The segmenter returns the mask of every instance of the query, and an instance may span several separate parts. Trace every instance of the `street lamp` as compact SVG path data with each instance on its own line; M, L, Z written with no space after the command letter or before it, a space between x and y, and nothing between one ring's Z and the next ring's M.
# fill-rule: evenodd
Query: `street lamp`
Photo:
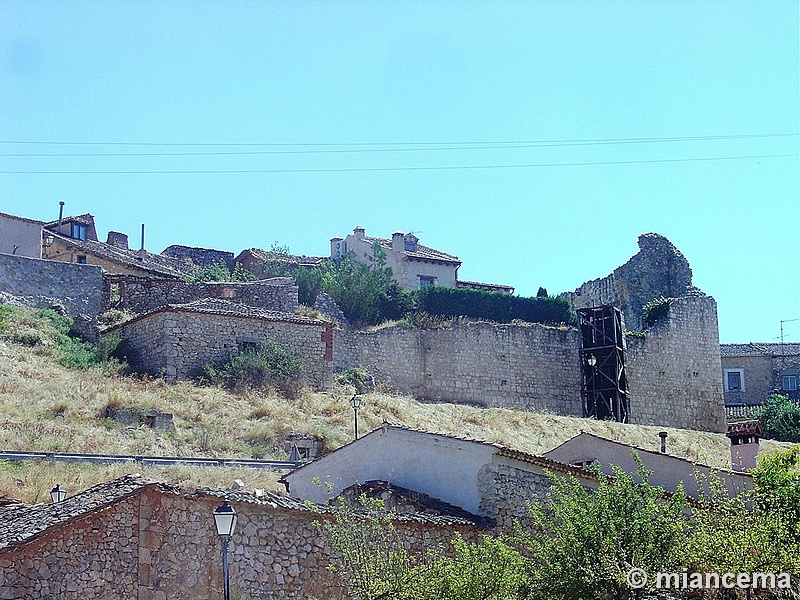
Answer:
M587 362L588 366L594 368L597 362L597 361L596 357L592 354L587 358Z
M231 507L227 501L223 501L223 503L214 510L213 514L217 531L222 540L223 581L224 589L224 600L230 600L228 560L228 546L237 522L237 515L235 510Z
M360 405L361 399L358 395L353 395L350 401L350 403L353 408L354 412L354 439L358 440L358 426L357 415L358 409Z
M61 488L58 484L50 491L51 500L53 504L64 501L67 493L65 489Z

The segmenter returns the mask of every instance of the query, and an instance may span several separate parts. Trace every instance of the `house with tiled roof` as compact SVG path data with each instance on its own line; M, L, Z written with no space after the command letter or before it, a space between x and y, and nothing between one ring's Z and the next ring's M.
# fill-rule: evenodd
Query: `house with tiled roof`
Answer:
M628 474L634 474L639 466L633 456L633 451L643 465L652 472L649 478L649 484L663 487L666 492L676 492L681 485L689 497L696 498L711 491L709 484L713 473L732 495L753 488L752 476L744 472L742 467L736 470L726 469L717 469L670 454L668 450L671 443L667 435L664 435L663 452L649 450L586 432L582 432L542 455L545 458L576 466L588 466L595 463L604 474L613 475L611 465L619 467ZM735 447L731 445L732 458L738 458L737 451L744 447ZM755 468L755 462L753 458L744 468ZM741 466L741 460L737 460L734 466Z
M108 273L160 278L180 278L192 275L197 269L196 265L189 261L147 251L143 246L138 250L129 249L127 234L110 231L105 242L99 241L93 215L87 214L66 217L44 225L42 259L100 266Z
M190 379L195 369L209 363L224 361L236 354L274 342L297 355L305 361L304 382L316 390L329 390L332 384L333 336L332 323L291 313L269 310L221 299L208 298L184 304L168 304L136 316L102 331L101 337L118 336L127 342L129 364L133 367L162 375L170 382Z
M458 257L419 243L419 238L412 233L395 232L390 239L366 236L364 227L356 227L352 233L344 238L336 237L331 239L331 258L338 261L350 253L359 262L370 263L373 259L376 244L386 255L386 266L391 268L395 279L404 290L411 291L430 286L461 287L513 293L514 287L500 284L487 284L471 281L460 282L458 278L458 270L462 263Z
M759 405L771 394L775 392L788 395L792 399L800 402L800 392L797 387L800 382L800 343L760 343L752 342L744 344L721 344L720 349L725 404L730 416L742 407Z
M108 600L222 597L221 539L215 529L213 511L224 501L236 511L238 521L231 537L229 563L232 598L342 597L342 586L336 575L327 569L331 556L316 524L329 511L325 508L266 491L197 490L187 491L132 475L104 483L55 503L25 504L0 500L0 598L18 600L37 598L81 599L98 598ZM444 544L456 532L471 540L481 532L480 526L457 514L450 515L430 509L425 512L397 515L394 528L415 550L424 551L426 543Z
M382 427L332 452L299 467L282 478L290 497L321 503L340 494L355 485L365 485L369 482L383 482L383 486L413 492L456 507L476 520L485 520L504 530L512 527L515 520L526 520L529 503L545 495L550 486L548 473L572 475L589 487L597 486L597 476L580 467L511 449L498 444L413 429L385 423Z

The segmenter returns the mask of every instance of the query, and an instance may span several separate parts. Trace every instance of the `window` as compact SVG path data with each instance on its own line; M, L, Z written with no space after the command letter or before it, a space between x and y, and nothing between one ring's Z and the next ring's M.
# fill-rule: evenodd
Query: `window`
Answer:
M260 340L253 338L241 338L237 340L237 345L239 353L254 352L260 350L262 347Z
M412 252L416 251L416 245L412 243L408 242L405 242L404 247L406 252Z
M77 263L80 264L87 264L87 257L84 255L78 255L77 258Z
M422 289L429 286L433 286L435 281L435 277L425 276L419 276L419 285L420 289Z
M88 226L86 225L75 223L71 223L71 237L76 239L83 240L87 239Z
M797 391L797 375L786 375L782 377L782 391Z
M744 391L744 375L742 369L724 369L724 385L726 391Z

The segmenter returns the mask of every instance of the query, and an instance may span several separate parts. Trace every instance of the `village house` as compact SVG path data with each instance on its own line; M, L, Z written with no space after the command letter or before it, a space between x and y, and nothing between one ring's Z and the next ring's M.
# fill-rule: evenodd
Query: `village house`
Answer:
M96 486L56 503L26 505L0 498L0 598L7 600L29 600L36 597L64 600L191 600L222 596L221 540L215 529L213 510L226 501L236 512L238 521L229 544L229 561L231 597L273 599L291 597L342 598L342 584L327 568L331 555L315 522L325 518L326 509L269 492L199 490L190 492L132 475ZM395 517L395 528L418 551L447 542L456 531L471 540L480 529L475 523L459 515L429 513Z
M459 508L477 521L483 519L502 530L510 531L515 521L525 522L530 502L542 497L550 487L548 473L574 476L590 488L596 486L597 478L585 469L547 458L525 453L492 443L433 433L384 423L382 427L334 451L301 466L284 476L282 480L292 498L322 503L356 485L376 486L379 482L389 490L409 490Z
M340 260L350 252L356 261L369 264L373 259L375 243L386 253L386 265L392 269L394 278L405 291L413 291L429 286L460 287L513 294L514 290L513 286L458 280L458 270L462 263L458 257L420 244L417 236L412 233L395 232L390 239L365 236L365 228L356 227L353 233L345 238L336 237L331 239L331 259Z
M185 304L167 304L106 329L102 333L103 337L118 335L125 341L129 349L128 359L132 367L160 374L169 382L190 379L195 369L207 363L218 363L246 350L255 349L273 340L305 361L304 382L316 390L329 390L332 384L332 324L318 319L283 312L267 310L221 299L205 299Z
M45 222L38 221L4 213L0 213L0 253L38 259L42 257L42 232Z
M749 343L745 344L721 344L720 348L722 369L724 400L729 416L739 417L743 407L760 405L769 395L775 392L788 395L793 400L800 401L800 392L797 387L800 380L800 343Z
M109 231L106 242L99 241L93 215L88 214L64 217L45 225L42 259L100 266L108 273L133 275L162 278L179 278L192 275L197 268L192 262L149 252L144 247L144 239L139 250L129 249L127 234Z
M758 451L758 439L748 444L731 444L733 464L739 468L735 471L724 469L715 469L667 453L668 437L665 431L662 440L664 452L655 452L585 432L580 433L542 456L546 458L576 466L586 467L596 463L604 474L612 475L611 465L615 465L630 475L637 471L638 465L631 452L634 451L644 467L652 472L648 480L650 484L662 487L669 492L675 492L681 485L689 497L697 498L702 494L710 493L709 483L713 474L732 495L752 488L752 476L742 471L755 467L755 456Z

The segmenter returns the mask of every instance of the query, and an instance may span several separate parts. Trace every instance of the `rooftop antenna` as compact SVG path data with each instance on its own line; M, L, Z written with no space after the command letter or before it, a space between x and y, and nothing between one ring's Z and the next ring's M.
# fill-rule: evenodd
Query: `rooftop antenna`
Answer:
M780 342L783 347L784 341L784 323L800 321L800 318L794 318L796 319L791 319L781 320L780 323Z

